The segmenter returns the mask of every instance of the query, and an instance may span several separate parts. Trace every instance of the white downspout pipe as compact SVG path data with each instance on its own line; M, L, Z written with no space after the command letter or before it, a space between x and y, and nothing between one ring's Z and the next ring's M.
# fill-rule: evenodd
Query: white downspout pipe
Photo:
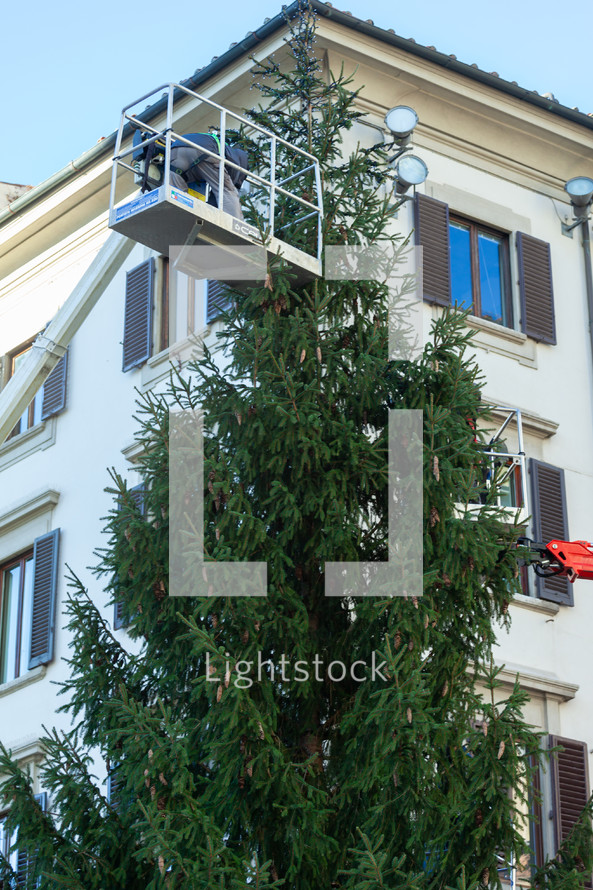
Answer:
M0 444L4 442L65 351L69 343L97 302L114 273L134 247L135 242L113 231L72 292L44 332L36 338L32 348L15 373L0 393Z

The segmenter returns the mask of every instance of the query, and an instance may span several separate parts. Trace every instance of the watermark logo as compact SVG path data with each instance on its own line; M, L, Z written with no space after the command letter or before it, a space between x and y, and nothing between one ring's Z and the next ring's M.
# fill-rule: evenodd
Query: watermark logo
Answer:
M332 682L339 683L349 680L359 683L381 680L387 682L389 678L385 671L387 664L374 650L369 661L358 659L348 665L339 659L326 663L318 653L309 661L301 659L293 661L283 653L275 660L264 658L262 653L258 652L256 660L239 659L233 662L229 659L224 662L224 671L220 671L211 663L210 654L206 652L205 669L205 678L207 682L220 684L226 679L238 688L250 688L254 682L261 683L267 680L289 683L303 683L313 680L320 683L324 682L326 678Z
M422 443L422 410L393 409L389 411L388 480L388 559L383 562L327 562L325 566L325 595L335 597L387 597L400 596L421 597L423 588ZM267 565L261 562L206 561L204 551L204 451L203 418L199 411L170 412L170 578L169 591L172 596L234 597L267 595ZM327 247L325 273L327 279L348 281L373 280L388 290L389 357L393 361L412 361L420 355L422 340L421 320L422 316L418 285L420 263L417 249L395 247L389 244L362 248ZM209 279L245 284L266 281L267 257L263 247L187 247L172 248L170 258L175 281L188 282ZM196 346L195 338L188 337L181 287L172 286L170 304L171 358L188 359Z

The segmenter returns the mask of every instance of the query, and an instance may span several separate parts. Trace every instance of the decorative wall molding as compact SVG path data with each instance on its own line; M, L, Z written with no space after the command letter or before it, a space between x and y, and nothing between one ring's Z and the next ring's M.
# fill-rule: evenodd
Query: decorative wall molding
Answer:
M57 505L60 497L60 493L52 489L48 489L32 495L16 504L11 506L0 515L0 535L6 534L18 526L28 521L41 514L49 512Z

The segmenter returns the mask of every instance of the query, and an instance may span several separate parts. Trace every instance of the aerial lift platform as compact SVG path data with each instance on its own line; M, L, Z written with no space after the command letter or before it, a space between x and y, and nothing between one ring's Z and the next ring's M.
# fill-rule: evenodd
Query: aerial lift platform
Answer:
M157 88L123 109L116 141L110 194L109 221L110 228L167 256L173 246L215 245L232 254L235 248L264 247L268 257L281 256L299 284L321 276L322 221L323 211L319 162L314 156L211 100L179 84L171 83ZM246 180L260 219L259 228L237 218L206 201L207 193L186 192L172 187L170 181L170 159L172 143L179 140L192 147L182 133L174 130L174 102L185 96L196 101L201 130L212 129L224 147L228 131L243 128L250 138L257 139L267 160L266 175L249 172ZM309 253L282 239L286 221L278 214L279 201L290 211L290 226L305 224L313 236L314 251ZM140 104L155 98L166 99L165 126L154 126L154 102L141 112L133 113ZM153 158L148 171L144 171L137 159L144 150L154 143ZM223 194L224 167L237 167L228 159L219 168L219 196ZM122 184L126 186L124 200L118 200L118 190ZM131 195L134 183L148 190ZM134 144L129 144L129 133L135 133ZM218 159L218 154L200 149L206 154ZM126 170L134 179L119 174Z

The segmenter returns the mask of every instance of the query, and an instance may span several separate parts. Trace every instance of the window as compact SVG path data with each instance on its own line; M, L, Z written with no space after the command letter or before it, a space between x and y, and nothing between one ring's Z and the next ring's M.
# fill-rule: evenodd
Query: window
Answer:
M1 569L0 578L0 683L5 683L24 674L28 668L31 632L31 614L33 583L33 553L29 552Z
M520 783L520 794L514 795L516 808L514 818L515 828L523 840L529 852L524 853L518 860L511 856L509 861L502 853L497 855L498 865L497 869L498 875L504 886L509 885L514 888L531 887L533 871L544 864L542 818L542 809L541 805L539 768L532 773L532 784L528 786L527 767ZM530 768L534 767L534 762L530 757Z
M555 344L556 338L550 244L519 231L511 236L488 226L453 214L446 203L418 193L415 200L415 242L422 247L423 297L425 301L441 306L457 305L471 310L473 314L510 328L517 326L529 337L542 343ZM510 269L511 247L515 244L519 287L517 304L520 308L519 318L514 319Z
M16 851L10 854L10 848L14 841L13 837L7 829L6 826L6 815L0 816L0 854L8 863L13 870L13 871L17 872L18 866L18 852ZM0 879L4 877L0 866ZM0 883L0 887L4 885Z
M512 327L512 310L510 298L510 275L508 245L508 236L466 220L450 217L449 224L449 242L451 277L451 295L452 303L463 309L470 309L473 315L485 318L508 327Z
M66 393L68 354L68 349L64 354L19 420L8 438L12 438L32 428L38 424L61 412L66 407ZM8 376L9 380L16 373L33 346L33 341L8 355Z
M145 483L140 483L129 490L133 502L144 518L146 514ZM126 614L125 603L122 599L116 599L114 606L114 629L119 629L127 626L130 617ZM121 510L121 502L117 507Z
M9 438L11 438L33 427L41 421L41 410L43 394L43 387L36 395L17 423ZM8 378L12 378L31 349L32 343L9 355Z
M31 886L32 869L34 861L34 855L27 855L26 851L15 850L11 853L10 848L14 843L16 838L14 833L12 834L6 829L6 813L0 817L0 854L6 861L12 870L13 874L11 883L7 883L7 888ZM47 792L33 795L43 813L47 811ZM0 865L0 888L4 887L2 869ZM38 886L39 878L34 885Z
M127 273L126 282L123 346L123 372L142 366L152 356L185 339L196 330L196 324L203 325L196 310L205 298L206 308L206 323L210 323L230 307L231 298L225 286L217 281L201 281L176 269L174 281L171 277L170 263L168 257L151 257ZM174 337L169 331L171 307L173 307L176 317Z
M16 679L34 667L50 662L53 657L53 646L59 529L35 539L34 548L0 566L0 683L6 683Z
M499 871L501 879L509 882L515 888L528 888L532 886L532 875L534 870L542 866L544 862L543 847L543 836L540 775L538 767L532 775L532 784L527 788L527 774L523 779L521 793L521 798L516 800L517 810L515 817L515 824L518 832L523 839L530 852L522 855L518 860L511 863ZM534 760L530 758L530 767L534 767Z

